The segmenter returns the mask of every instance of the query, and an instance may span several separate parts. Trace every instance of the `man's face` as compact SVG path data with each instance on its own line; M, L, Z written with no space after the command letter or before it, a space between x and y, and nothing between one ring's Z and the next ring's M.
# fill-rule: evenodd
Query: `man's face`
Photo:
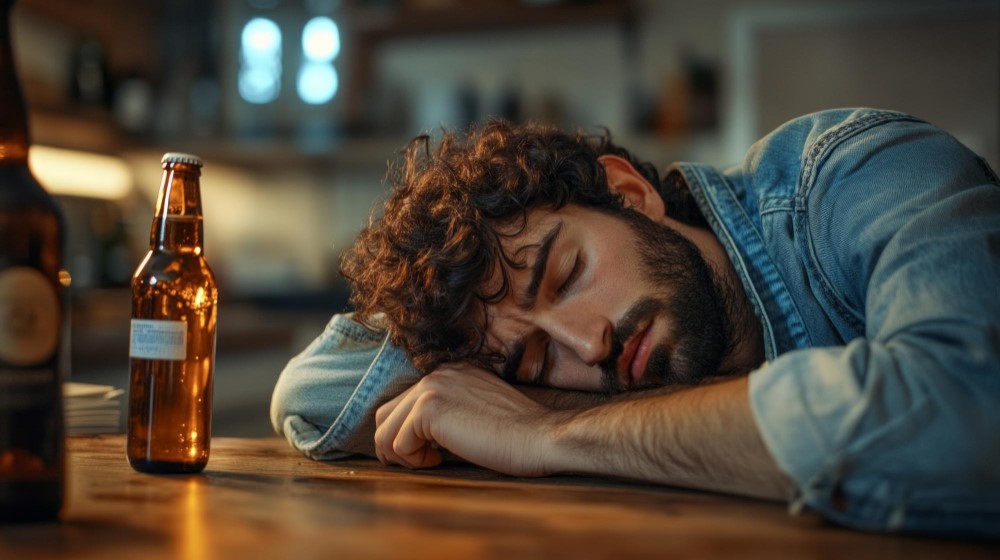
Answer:
M488 346L507 357L499 372L511 382L589 391L616 392L697 381L715 373L730 350L729 318L713 272L693 243L673 230L631 210L619 217L572 205L558 211L536 210L529 212L525 230L504 242L506 253L527 266L510 270L510 292L503 301L489 307Z

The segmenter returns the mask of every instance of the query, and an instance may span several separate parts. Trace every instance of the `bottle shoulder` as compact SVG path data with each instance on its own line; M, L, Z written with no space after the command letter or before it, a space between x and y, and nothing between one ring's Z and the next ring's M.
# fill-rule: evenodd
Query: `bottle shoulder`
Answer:
M207 289L216 290L215 276L204 255L198 255L190 253L173 252L150 250L133 275L133 288L144 286L152 287L183 284L203 287Z
M65 221L57 201L38 184L27 169L15 170L8 164L1 164L0 169L0 267L22 265L40 268L53 278L57 278L62 265L66 236Z
M54 214L58 219L62 220L61 210L54 196L50 194L32 174L26 165L20 164L0 164L0 210L19 210L24 211L30 209L40 212Z

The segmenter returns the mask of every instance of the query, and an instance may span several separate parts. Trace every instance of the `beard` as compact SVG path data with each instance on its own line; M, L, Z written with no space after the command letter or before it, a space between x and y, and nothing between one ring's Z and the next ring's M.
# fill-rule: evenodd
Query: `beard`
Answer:
M618 216L626 223L634 234L641 259L641 271L647 284L662 296L644 298L632 305L613 330L610 355L600 364L602 372L602 389L606 394L671 385L695 385L706 378L725 373L719 371L724 359L734 350L734 339L732 330L734 297L693 243L672 229L656 222L633 210L626 210ZM626 343L641 326L648 325L650 319L658 315L667 316L672 330L670 338L673 342L672 348L661 342L652 348L645 372L636 384L625 387L618 375L617 364Z

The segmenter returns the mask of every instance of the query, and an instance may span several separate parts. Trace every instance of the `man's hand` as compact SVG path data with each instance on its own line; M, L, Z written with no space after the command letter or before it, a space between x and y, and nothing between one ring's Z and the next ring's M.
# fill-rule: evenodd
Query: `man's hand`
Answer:
M457 364L443 367L421 379L417 384L379 408L376 414L375 448L379 460L385 464L398 464L411 468L435 467L443 460L439 447L475 464L514 476L542 476L553 472L547 464L552 448L545 438L559 414L531 399L493 374L469 365Z

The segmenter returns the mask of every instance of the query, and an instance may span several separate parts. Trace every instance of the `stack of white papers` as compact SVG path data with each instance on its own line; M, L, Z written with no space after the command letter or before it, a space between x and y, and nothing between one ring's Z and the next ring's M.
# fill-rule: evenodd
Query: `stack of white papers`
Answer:
M125 392L112 386L70 382L63 385L63 393L67 435L115 434L121 433L121 406L118 398Z

